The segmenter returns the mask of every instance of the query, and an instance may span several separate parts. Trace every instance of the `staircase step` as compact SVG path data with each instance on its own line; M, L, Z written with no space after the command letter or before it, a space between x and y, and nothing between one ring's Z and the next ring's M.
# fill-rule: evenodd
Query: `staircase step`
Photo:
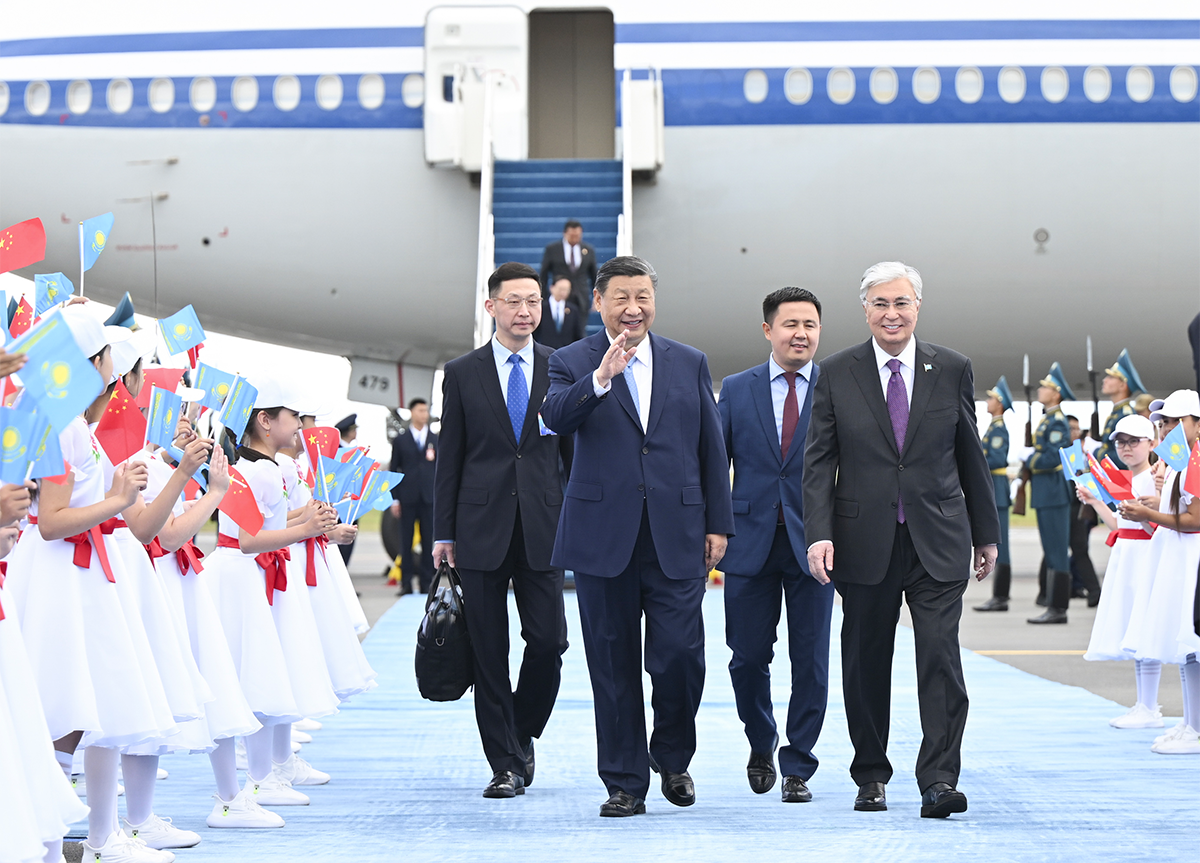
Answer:
M503 245L497 241L495 248L495 256L497 261L510 260L532 262L535 267L540 265L544 250L544 245L538 246L515 246ZM616 256L616 249L615 244L611 246L594 246L598 265Z
M580 172L584 173L593 172L614 173L619 177L622 171L621 162L614 160L566 159L533 159L518 161L495 161L495 174L510 173L536 174L547 172L561 173L565 172L576 173Z
M565 215L561 218L550 216L530 216L506 215L502 217L505 232L537 234L543 236L548 234L552 236L561 233L564 223L571 215ZM617 216L605 216L591 216L584 222L585 238L589 243L592 236L608 234L615 237L617 230ZM497 217L497 223L501 222L501 217Z
M540 203L564 202L577 203L597 203L608 202L620 204L622 200L622 190L618 188L612 189L587 187L529 188L496 188L493 197L494 203L512 203L517 202Z
M622 189L620 178L609 175L593 173L575 173L531 174L512 173L494 176L494 188L556 188L564 186L575 187L610 188Z

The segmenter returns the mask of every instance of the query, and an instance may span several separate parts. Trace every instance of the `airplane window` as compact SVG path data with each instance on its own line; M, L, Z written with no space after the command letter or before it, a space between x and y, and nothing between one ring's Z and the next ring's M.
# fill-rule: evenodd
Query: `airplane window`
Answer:
M421 107L425 99L425 83L423 75L419 73L415 73L404 76L401 86L401 97L405 106L412 109Z
M170 78L156 78L150 82L148 100L151 108L157 113L164 113L168 111L174 106L175 96L174 81Z
M813 79L809 70L802 67L797 67L788 70L784 79L784 93L789 102L793 104L806 104L810 99L813 92Z
M855 92L855 78L852 70L845 67L837 67L829 71L827 75L827 92L830 99L837 104L845 105L853 99Z
M111 80L107 88L106 98L108 109L115 114L123 114L131 109L133 101L133 88L129 79L119 78Z
M872 71L869 84L872 98L879 104L888 104L895 100L898 93L898 77L895 71L888 67L879 67Z
M327 110L333 110L339 107L343 98L343 83L341 77L337 75L323 75L318 78L316 86L316 101L321 108Z
M1001 69L998 78L998 88L1002 99L1006 102L1012 104L1019 103L1024 98L1026 91L1026 80L1024 70L1018 66L1008 66Z
M762 70L752 69L745 73L743 81L743 90L746 100L755 104L761 103L766 99L769 89L769 84L766 74Z
M231 100L235 108L243 112L247 112L255 108L258 102L259 90L257 79L252 76L240 76L234 80L231 91Z
M933 67L921 67L914 72L912 84L914 97L923 104L931 104L939 99L941 83L939 71Z
M91 108L93 94L90 80L74 80L67 87L67 107L73 114L84 114Z
M6 82L0 82L0 116L6 113L9 106L10 98L10 88Z
M210 111L215 105L217 96L215 80L210 77L196 77L191 83L189 96L191 107L196 111L202 113Z
M281 75L276 78L273 87L273 101L276 108L282 111L292 111L298 106L301 99L301 87L299 79L293 75Z
M372 73L360 76L358 84L358 100L361 106L368 110L376 110L383 104L385 96L385 81L380 75Z
M1126 77L1126 90L1129 98L1135 102L1142 103L1146 102L1153 96L1154 88L1154 79L1151 70L1144 66L1134 66L1128 69Z
M968 104L974 104L982 98L984 84L982 73L977 67L967 66L959 69L955 77L955 86L956 94L961 102Z
M33 81L26 85L24 100L27 113L33 116L41 116L45 114L49 107L51 95L49 85L44 81Z
M1111 75L1106 66L1092 66L1085 69L1083 85L1085 95L1092 103L1101 103L1107 101L1111 93Z
M1059 103L1065 100L1069 91L1069 80L1066 70L1059 66L1052 66L1042 69L1040 85L1042 96L1047 102Z
M1196 97L1198 86L1197 73L1195 67L1182 65L1174 67L1170 76L1170 88L1172 96L1179 102L1190 102Z

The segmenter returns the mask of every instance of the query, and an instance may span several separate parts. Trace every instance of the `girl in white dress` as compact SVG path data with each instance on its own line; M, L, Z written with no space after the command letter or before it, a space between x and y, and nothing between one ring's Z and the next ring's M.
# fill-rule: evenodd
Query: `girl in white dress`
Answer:
M1076 492L1081 502L1091 506L1110 530L1109 541L1112 550L1085 660L1128 660L1129 656L1122 647L1140 588L1145 588L1143 598L1149 598L1152 525L1121 518L1095 497L1082 485L1076 485ZM1117 424L1111 439L1132 475L1132 491L1138 498L1155 496L1154 475L1148 460L1156 438L1153 422L1139 415L1123 417ZM1155 659L1135 660L1136 702L1127 713L1110 721L1111 726L1122 729L1163 727L1162 715L1157 700L1162 664Z
M1179 664L1183 691L1184 718L1181 723L1155 741L1152 751L1162 754L1200 754L1200 735L1196 730L1200 723L1200 635L1196 631L1195 608L1198 569L1200 565L1200 499L1183 490L1186 473L1168 469L1165 473L1160 501L1148 498L1120 504L1120 514L1124 519L1158 525L1151 543L1152 564L1155 574L1146 612L1136 631L1129 632L1136 659ZM1200 436L1200 398L1194 390L1178 390L1166 399L1152 403L1151 419L1160 424L1160 437L1165 438L1178 425L1182 425L1189 450Z
M253 380L259 394L238 450L239 459L234 467L244 481L244 486L235 474L229 496L252 496L263 518L262 528L252 536L223 511L218 515L218 547L206 561L214 598L243 691L263 729L245 737L248 778L246 788L237 792L235 745L232 740L220 740L211 757L217 778L219 799L208 823L224 818L224 810L237 794L248 794L261 805L307 805L310 798L282 783L273 773L272 762L285 763L291 753L290 724L305 716L316 718L334 713L338 704L322 654L318 631L305 593L288 588L289 546L323 534L337 522L332 508L309 505L290 520L282 473L274 458L280 447L288 445L299 428L299 415L286 404L294 401L271 380Z

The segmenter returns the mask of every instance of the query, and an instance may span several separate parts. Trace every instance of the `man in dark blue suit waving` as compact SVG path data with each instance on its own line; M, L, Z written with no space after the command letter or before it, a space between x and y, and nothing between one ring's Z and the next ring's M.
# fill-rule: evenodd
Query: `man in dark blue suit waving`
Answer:
M774 751L779 741L771 696L770 667L782 603L786 600L792 687L786 730L788 742L779 752L783 802L808 802L813 798L806 784L819 764L812 751L821 730L827 703L830 624L834 593L832 585L819 583L808 572L802 494L805 441L819 367L812 361L819 344L821 305L810 291L790 286L769 294L763 301L763 333L772 346L768 362L724 379L719 406L726 448L734 468L733 504L736 534L730 541L722 566L725 573L726 638L734 656L729 665L737 706L752 750L746 772L753 792L766 793L775 785Z
M661 774L663 795L680 807L694 804L695 790L687 771L696 746L695 719L705 680L702 604L708 573L722 558L733 524L727 458L705 354L696 349L649 333L654 318L657 275L647 261L626 255L603 264L597 275L593 297L606 330L557 351L550 358L550 389L541 413L546 426L561 435L575 434L575 454L555 542L552 565L574 570L584 640L595 702L599 774L610 795L599 814L615 818L644 813L651 768ZM645 666L653 683L654 733L647 746L642 681L641 617L645 616Z

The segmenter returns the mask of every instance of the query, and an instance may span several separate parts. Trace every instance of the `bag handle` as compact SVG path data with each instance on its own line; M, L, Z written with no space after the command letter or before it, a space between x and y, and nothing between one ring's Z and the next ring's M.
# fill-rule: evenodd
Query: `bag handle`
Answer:
M437 569L426 600L425 609L427 613L432 609L439 583L444 576L449 583L452 591L458 594L460 602L462 601L462 583L456 568L450 565L447 560L443 560Z

